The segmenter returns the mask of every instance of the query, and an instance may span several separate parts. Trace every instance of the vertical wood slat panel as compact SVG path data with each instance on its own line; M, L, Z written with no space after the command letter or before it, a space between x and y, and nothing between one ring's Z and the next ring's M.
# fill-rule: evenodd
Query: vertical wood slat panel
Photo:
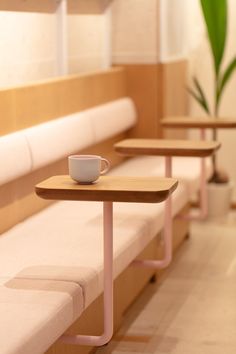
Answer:
M163 99L162 107L162 117L175 116L184 116L188 115L188 94L186 89L187 81L187 60L180 60L178 61L162 64L162 101ZM165 138L186 138L187 131L186 129L180 130L182 129L165 129L163 133Z
M48 0L40 0L42 1L34 0L29 0L25 1L19 0L0 0L0 10L3 11L31 12L46 13L53 13L56 11L57 7L57 3L56 1Z
M146 64L119 64L125 67L127 78L127 94L134 100L138 113L138 120L137 125L132 129L131 136L133 137L152 138L160 138L164 136L160 121L165 116L172 115L187 115L188 110L186 85L187 65L187 61L183 60L177 61L168 63Z
M156 138L161 136L161 132L159 118L161 113L162 101L161 82L161 78L160 65L156 64L149 65L125 65L126 70L127 74L127 88L128 94L134 101L137 108L138 114L138 120L137 124L133 129L131 133L133 137Z

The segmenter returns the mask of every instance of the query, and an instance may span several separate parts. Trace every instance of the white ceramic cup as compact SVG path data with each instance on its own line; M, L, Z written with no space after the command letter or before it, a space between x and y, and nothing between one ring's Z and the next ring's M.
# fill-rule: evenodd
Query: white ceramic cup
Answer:
M99 177L99 176L104 174L109 170L110 166L110 164L108 160L97 155L72 155L68 157L69 173L69 174L73 180L82 184L88 184L96 181ZM104 169L102 169L102 163L106 164L105 165Z

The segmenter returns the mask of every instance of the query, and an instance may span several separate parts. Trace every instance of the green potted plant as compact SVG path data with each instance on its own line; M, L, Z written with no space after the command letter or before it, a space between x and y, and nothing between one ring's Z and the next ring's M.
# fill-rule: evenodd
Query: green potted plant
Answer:
M209 43L212 55L214 67L214 102L213 107L211 107L204 91L197 77L193 77L194 88L189 88L188 91L200 105L205 112L216 119L219 117L219 110L222 97L224 90L236 67L236 56L234 56L223 71L222 64L224 55L227 36L228 12L228 7L227 0L200 0L202 10L208 35ZM210 181L217 183L223 183L227 181L225 176L222 177L217 168L216 155L213 159L213 174ZM213 129L213 139L217 141L217 129Z
M220 105L225 88L233 74L236 67L236 55L232 58L225 68L222 67L226 44L227 36L228 14L228 5L227 0L200 0L200 3L207 31L208 39L213 61L214 73L214 95L213 106L211 107L203 88L197 77L193 77L193 88L188 88L189 92L207 114L208 115L217 119L219 116L219 111ZM213 172L209 182L217 184L225 184L229 182L228 175L219 171L217 161L217 155L213 155L212 160ZM213 141L218 139L217 129L213 127L212 132Z

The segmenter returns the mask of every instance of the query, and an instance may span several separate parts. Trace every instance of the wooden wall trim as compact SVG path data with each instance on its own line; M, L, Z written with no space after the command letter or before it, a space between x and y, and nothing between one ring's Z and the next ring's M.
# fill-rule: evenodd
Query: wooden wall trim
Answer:
M127 95L126 86L126 76L123 68L112 68L112 69L104 71L74 76L68 76L36 83L29 85L0 90L0 136L14 131L22 129L70 114L123 97Z
M162 117L175 116L184 116L188 115L189 110L188 103L188 94L186 89L187 81L187 60L180 60L167 63L161 63L162 81ZM168 138L186 138L187 130L185 129L165 129L163 132L163 137Z
M49 13L55 13L56 10L58 5L56 1L48 0L39 1L37 0L29 0L25 1L19 0L10 0L12 1L6 0L0 0L0 10L3 11L11 11L28 12Z
M183 60L167 63L147 64L120 64L125 68L127 77L127 94L134 100L138 113L138 121L136 126L132 129L131 134L132 137L152 138L160 138L164 136L164 132L159 121L164 117L169 115L173 116L178 115L187 115L188 112L186 84L187 68L187 61ZM183 133L179 131L175 131L173 137L177 138L177 134Z
M159 118L161 114L162 108L161 81L161 73L159 64L130 64L124 66L126 70L127 80L127 90L128 94L134 101L137 109L138 117L138 122L132 130L131 135L132 137L153 138L161 137L160 119Z

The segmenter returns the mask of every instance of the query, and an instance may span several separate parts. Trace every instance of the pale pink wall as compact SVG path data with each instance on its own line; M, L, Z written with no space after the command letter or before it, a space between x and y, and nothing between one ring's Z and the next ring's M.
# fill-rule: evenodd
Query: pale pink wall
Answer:
M112 57L113 63L149 63L151 64L159 62L159 0L113 0L111 7L112 9Z
M110 19L109 8L105 13L99 14L74 14L68 16L68 51L69 73L83 72L100 70L109 67L110 59L106 57L111 55L108 48L110 39L110 28L109 23Z
M50 77L55 75L56 56L56 45L55 41L56 35L56 22L55 14L45 13L41 13L4 11L0 11L0 87L19 84L40 79Z

